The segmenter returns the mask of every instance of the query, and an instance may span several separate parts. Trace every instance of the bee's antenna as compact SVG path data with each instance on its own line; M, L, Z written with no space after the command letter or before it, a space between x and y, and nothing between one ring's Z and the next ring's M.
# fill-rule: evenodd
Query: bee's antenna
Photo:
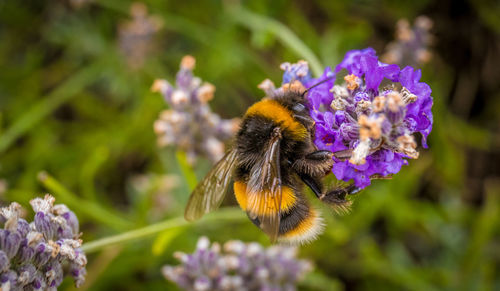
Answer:
M335 75L331 75L333 76L330 76L315 84L308 88L302 93L302 97L304 97L307 92L312 89L326 82L335 78Z

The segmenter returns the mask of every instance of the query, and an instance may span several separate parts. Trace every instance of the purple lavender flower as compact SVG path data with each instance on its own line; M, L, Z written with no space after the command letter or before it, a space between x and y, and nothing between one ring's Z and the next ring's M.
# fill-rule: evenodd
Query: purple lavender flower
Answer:
M386 51L381 58L384 62L402 65L418 66L429 62L432 56L429 47L434 40L434 36L430 33L433 23L431 19L425 16L420 16L415 19L413 27L411 27L407 19L401 19L397 22L396 27L395 40L386 46Z
M195 59L191 56L185 56L181 62L180 69L176 77L176 89L165 80L156 80L152 87L152 91L161 93L171 109L163 111L153 127L158 136L158 145L163 146L172 145L187 153L188 161L193 165L199 155L205 156L215 163L224 155L224 141L232 137L239 127L239 119L224 120L210 110L208 103L214 97L215 86L209 83L204 83L192 74L195 66Z
M119 45L119 49L125 57L128 64L131 69L137 69L143 66L148 54L155 51L155 38L157 33L163 25L162 20L156 16L152 16L148 14L148 10L145 4L140 2L134 2L130 7L130 14L133 19L126 22L120 23L118 27Z
M353 178L356 186L363 188L370 185L371 178L399 173L401 166L407 164L407 158L418 158L414 134L418 132L422 137L422 146L427 149L427 137L431 130L433 121L431 109L433 104L430 87L424 83L420 82L421 72L410 67L400 68L396 65L389 65L379 61L373 49L368 48L363 50L354 50L347 53L344 59L335 69L335 75L344 70L348 71L343 84L335 85L333 79L311 89L307 95L310 105L310 114L316 122L316 133L315 144L321 149L329 150L335 153L333 171L337 179L347 181ZM308 87L332 75L331 69L327 68L323 76L306 82Z
M310 86L314 80L309 70L308 63L305 61L301 60L296 63L292 64L287 62L280 65L280 67L284 72L281 86L277 88L274 83L270 79L266 79L258 85L258 88L264 91L268 97L274 98L273 97L282 95L285 92L289 90L302 92L305 91L306 87Z
M181 262L181 266L165 266L162 271L165 277L186 290L243 290L296 290L295 284L313 267L308 261L296 260L296 248L283 246L272 246L266 249L257 243L244 243L240 241L229 241L223 246L224 253L221 253L221 247L216 243L211 245L207 238L203 237L198 240L196 251L192 254L177 253L173 255Z
M83 284L86 272L85 268L87 261L85 254L80 249L81 243L77 216L63 204L54 205L55 198L47 194L44 199L37 198L29 201L35 213L34 221L30 223L20 217L21 206L14 202L9 206L0 209L0 217L4 224L3 229L0 229L0 290L56 290L61 283L65 275L73 276L77 287ZM64 266L69 266L69 274L64 271Z

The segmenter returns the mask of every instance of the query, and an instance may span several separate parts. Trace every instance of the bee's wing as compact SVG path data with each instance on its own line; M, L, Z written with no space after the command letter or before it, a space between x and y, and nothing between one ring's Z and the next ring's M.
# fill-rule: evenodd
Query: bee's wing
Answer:
M199 219L205 214L219 207L222 202L231 179L236 160L236 149L234 148L227 152L224 156L210 171L200 183L196 187L192 192L185 210L185 219L191 221Z
M280 219L282 194L280 166L280 148L281 134L279 133L272 137L265 151L263 158L258 161L252 168L250 174L247 186L247 213L252 220L258 219L260 224L260 228L269 236L272 242L276 241L278 234Z

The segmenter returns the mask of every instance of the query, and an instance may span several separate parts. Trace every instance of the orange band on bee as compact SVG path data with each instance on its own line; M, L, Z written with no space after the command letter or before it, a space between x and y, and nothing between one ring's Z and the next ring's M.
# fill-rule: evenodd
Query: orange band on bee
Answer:
M241 181L236 181L234 184L234 191L236 199L238 203L242 209L256 215L268 215L275 214L278 210L276 205L279 205L278 201L271 199L265 199L266 195L268 197L272 196L264 191L259 193L247 193L247 184ZM290 209L296 202L296 198L291 188L286 186L282 186L281 211L286 211Z
M314 208L310 208L307 217L299 223L296 227L285 233L280 236L279 240L282 241L294 243L303 243L309 241L314 240L318 234L322 232L323 226L322 219L319 214Z
M258 115L262 116L275 122L281 125L296 139L300 140L304 140L308 134L306 128L300 123L295 120L292 115L290 111L275 100L265 98L261 101L256 103L249 108L246 113L247 116Z

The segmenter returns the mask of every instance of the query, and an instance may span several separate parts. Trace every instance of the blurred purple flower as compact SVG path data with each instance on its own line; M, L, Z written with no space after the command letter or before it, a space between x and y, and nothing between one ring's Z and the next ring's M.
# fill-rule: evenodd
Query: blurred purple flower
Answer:
M415 19L413 27L411 27L407 19L401 19L397 22L396 27L395 40L387 45L386 51L381 58L384 62L401 65L401 66L406 65L417 67L430 61L432 54L429 49L429 46L433 44L434 38L430 31L433 25L433 21L426 16L420 16Z
M147 7L144 3L138 2L133 2L130 7L130 15L132 19L128 21L120 23L118 27L118 42L120 51L125 57L130 68L135 69L142 67L148 55L155 51L155 38L163 23L160 17L149 15Z
M257 243L244 243L240 241L230 241L224 244L224 253L221 253L220 245L216 243L211 244L205 236L198 240L196 251L192 254L177 253L173 255L181 262L181 266L165 266L162 271L166 278L174 282L180 287L186 290L206 291L215 290L296 290L296 284L304 275L312 269L312 265L308 261L296 259L296 248L276 245L266 249Z
M72 276L77 287L81 286L85 279L87 258L80 248L81 244L78 219L74 213L62 204L54 205L55 198L47 194L44 199L38 198L29 201L35 213L34 221L30 223L20 217L21 206L14 202L9 206L0 209L0 217L4 224L0 232L0 290L57 290L65 275ZM69 273L64 272L63 265L69 268Z
M163 111L153 126L158 137L158 145L163 146L172 145L187 153L188 161L193 165L198 156L205 156L215 163L224 155L224 141L232 137L239 127L239 119L223 119L218 115L212 112L207 102L214 98L215 86L206 82L202 83L201 79L193 75L193 70L195 66L195 59L191 56L185 56L181 62L180 69L176 77L176 87L172 86L165 80L161 79L155 81L152 87L152 91L161 93L171 109Z

